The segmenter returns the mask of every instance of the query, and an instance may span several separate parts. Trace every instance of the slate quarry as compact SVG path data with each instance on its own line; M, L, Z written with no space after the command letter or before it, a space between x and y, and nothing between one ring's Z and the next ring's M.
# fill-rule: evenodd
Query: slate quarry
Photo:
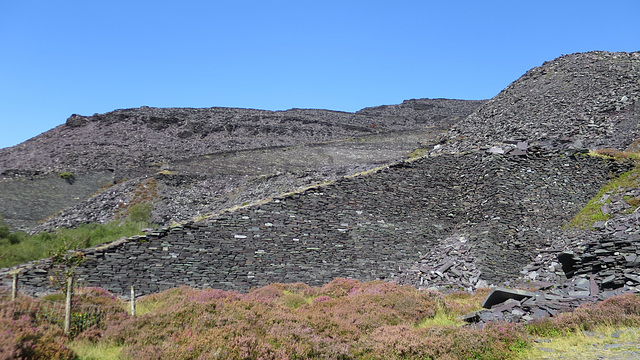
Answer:
M250 203L313 184L325 182L401 160L420 145L472 112L485 101L437 99L412 99L400 104L366 108L355 113L310 109L292 109L283 111L225 108L149 108L122 109L90 116L71 115L66 123L14 147L0 150L0 198L12 200L0 202L0 215L10 227L32 232L51 231L59 227L74 227L86 223L119 220L119 211L136 197L135 186L153 177L157 183L157 191L152 198L154 223L166 225L221 211L245 203ZM62 191L53 191L62 173L76 174L77 181ZM47 199L43 208L39 196ZM42 210L32 214L33 207ZM81 193L76 188L88 189ZM75 190L75 196L67 195Z
M372 136L385 127L405 136L419 130L411 126L428 124L430 130L421 129L422 141L413 143L425 156L410 160L399 158L392 162L332 163L327 177L317 176L322 166L316 167L312 176L287 162L284 177L276 171L285 163L273 161L273 167L256 178L241 183L247 192L213 212L205 213L206 207L197 207L199 219L180 221L178 225L162 227L142 235L83 251L86 261L76 270L81 285L100 286L125 297L132 284L144 295L182 284L244 291L275 282L304 282L311 285L320 285L340 276L364 280L383 279L425 288L473 291L484 286L498 286L485 302L487 309L467 316L467 320L480 326L491 320L525 321L548 316L620 293L640 291L640 213L629 199L640 199L639 182L618 193L598 194L603 185L637 166L635 160L594 156L594 150L608 149L612 154L640 151L640 53L595 52L565 55L529 71L488 102L469 103L417 100L390 107L369 108L352 115L317 111L313 123L292 119L292 114L311 114L312 110L293 110L276 114L247 110L252 116L232 125L238 109L183 110L172 112L159 109L123 110L104 115L69 118L66 130L98 128L117 123L145 126L144 137L152 143L162 131L194 142L183 150L195 156L178 160L166 160L167 151L147 156L137 148L126 171L142 171L134 182L124 182L70 209L45 226L73 225L84 209L100 215L125 187L131 191L144 182L181 189L164 195L184 199L181 206L165 207L175 212L188 211L188 200L196 204L231 191L192 191L194 183L204 190L207 176L215 176L203 159L222 149L198 148L208 141L224 147L235 141L247 157L255 157L259 148L285 145L284 152L299 139L286 131L266 146L253 131L284 131L262 122L266 118L291 125L297 134L308 132L311 145L295 150L305 161L321 163L319 151L308 150L324 141L344 142L345 129ZM57 271L49 259L1 271L4 276L19 270L23 291L35 293L51 292L48 280ZM595 196L604 196L599 210L607 218L585 229L567 227L568 222ZM214 131L197 128L194 115L208 112L225 115L229 123ZM0 168L13 179L30 175L9 169L0 154ZM263 180L283 191L254 192ZM42 159L32 170L58 168ZM355 149L356 141L343 148L333 148L333 154ZM450 111L442 116L434 112L438 104ZM294 188L291 178L307 179ZM348 129L339 122L348 118L351 122ZM235 133L237 138L215 138ZM366 149L372 152L382 140ZM27 161L14 149L19 161Z
M313 285L323 284L336 277L350 277L364 280L387 279L424 287L452 285L473 289L518 277L523 264L529 263L540 248L548 245L543 236L570 219L609 177L611 167L601 159L583 156L566 157L540 150L531 152L528 158L491 154L480 152L461 155L445 155L398 163L370 174L344 179L331 184L284 196L265 203L246 207L208 219L187 223L97 249L85 251L86 260L78 270L80 282L89 286L99 286L124 296L131 284L145 293L158 291L181 284L243 291L274 282L303 282ZM21 277L26 288L46 290L48 278L55 269L49 268L46 262L41 262L24 271ZM452 266L441 270L444 280L433 278L427 268L443 255L451 255ZM458 243L466 242L453 253L449 240L452 233L459 234ZM445 280L457 270L462 278Z

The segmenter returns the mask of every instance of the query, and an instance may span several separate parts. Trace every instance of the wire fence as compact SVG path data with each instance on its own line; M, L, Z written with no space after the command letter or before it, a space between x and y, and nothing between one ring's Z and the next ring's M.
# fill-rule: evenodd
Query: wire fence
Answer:
M107 320L117 317L124 317L135 316L135 295L132 288L132 300L128 304L123 301L112 296L106 295L104 289L86 288L75 289L71 286L66 293L55 294L39 299L18 294L14 285L10 295L6 292L0 296L0 319L27 320L34 326L46 325L60 326L69 336L75 336L83 331L93 327L101 328Z

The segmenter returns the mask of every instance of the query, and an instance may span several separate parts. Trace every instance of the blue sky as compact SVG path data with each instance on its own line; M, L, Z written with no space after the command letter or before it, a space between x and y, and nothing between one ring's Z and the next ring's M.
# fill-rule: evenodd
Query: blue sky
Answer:
M398 103L413 98L483 99L492 97L531 68L564 54L594 50L640 51L640 0L616 1L353 1L347 0L301 1L210 1L192 0L172 1L0 0L0 148L14 145L63 123L72 113L87 115L140 106L171 107L238 107L279 110L297 107L355 111L364 107Z

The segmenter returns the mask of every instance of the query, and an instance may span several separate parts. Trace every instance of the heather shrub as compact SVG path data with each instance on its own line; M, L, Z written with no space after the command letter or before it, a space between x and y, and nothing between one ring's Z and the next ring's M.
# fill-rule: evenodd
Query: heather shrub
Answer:
M274 284L253 290L247 294L211 289L199 290L183 286L139 299L139 317L129 318L121 301L107 291L97 288L78 288L74 301L75 308L115 309L105 312L93 325L74 330L85 347L95 344L96 348L117 349L122 358L139 359L370 359L514 359L522 349L530 346L523 327L509 324L490 324L484 331L452 326L425 326L424 320L442 312L456 314L477 306L483 297L481 291L474 295L457 293L444 296L434 291L423 291L380 281L364 282L348 279L337 279L321 287L310 287L304 284ZM53 295L48 298L56 301L39 301L25 298L16 302L24 321L17 327L38 333L2 343L2 351L16 353L33 338L41 344L38 351L47 352L47 358L74 358L73 352L65 348L58 324L61 318L56 318L26 303L59 304L63 297ZM637 303L628 299L611 299L612 307L625 309L626 313L637 313ZM93 314L82 309L79 314Z
M143 315L152 312L168 311L178 303L184 302L185 298L192 298L195 302L197 296L200 296L201 292L192 288L185 286L179 286L181 287L172 288L159 293L152 294L142 297L137 300L137 315Z
M286 288L284 284L275 283L259 288L252 289L249 293L244 296L244 299L248 301L267 302L279 302L280 299L286 295L285 292Z
M406 325L383 327L375 330L360 351L362 356L378 359L517 359L521 351L531 346L523 326L501 323L499 324L490 324L483 330L464 328L433 327L415 328Z
M241 296L238 293L229 291L225 291L217 289L206 289L201 291L195 291L195 293L191 293L188 297L190 301L194 301L198 303L207 303L213 300L230 299L237 299Z
M353 279L337 278L319 288L311 288L306 291L311 296L315 295L316 297L320 295L324 295L333 298L349 295L351 291L361 288L362 284L360 281Z
M51 323L48 318L41 309L39 301L26 297L20 297L15 302L5 301L0 302L0 359L77 359L73 351L65 347L64 343L66 339L60 327Z
M113 322L103 331L101 340L123 347L123 356L139 359L170 359L215 358L238 359L258 358L267 359L346 359L362 357L384 358L388 353L371 346L369 338L381 328L406 327L418 338L423 330L415 327L423 318L435 315L436 309L448 306L443 297L437 293L378 281L364 283L348 279L337 279L321 287L313 288L303 284L274 284L253 290L245 295L213 289L199 290L182 287L145 297L139 301L140 305L153 301L153 308L147 313L135 319L123 319Z
M625 294L610 298L598 303L582 305L570 313L561 314L557 317L535 322L528 326L529 332L535 335L544 336L557 336L582 330L592 330L599 326L630 326L628 327L640 326L640 296L633 294Z

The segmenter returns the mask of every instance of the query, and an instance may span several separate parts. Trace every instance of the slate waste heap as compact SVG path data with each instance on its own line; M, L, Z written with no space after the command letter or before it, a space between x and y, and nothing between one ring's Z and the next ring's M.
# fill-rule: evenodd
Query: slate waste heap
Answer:
M448 130L423 140L419 146L424 156L385 164L374 170L370 165L365 174L336 177L330 182L237 207L230 211L168 227L140 237L86 251L108 273L131 270L131 274L118 274L120 284L107 284L123 291L137 279L150 292L181 284L245 290L271 282L303 281L315 286L338 276L356 277L362 280L384 279L423 288L470 291L491 285L497 287L484 303L488 309L467 316L468 321L480 324L490 320L528 321L572 309L582 303L601 300L616 294L639 291L640 241L639 220L640 190L635 155L640 150L640 53L612 53L599 51L561 56L529 71L491 100L475 104L479 107L454 122L450 116L436 125ZM24 267L25 287L41 292L50 273L46 261ZM371 108L353 117L359 122L358 132L371 133L370 116L381 116L400 109ZM588 205L597 210L597 219L581 227L569 226L571 219ZM96 263L80 270L88 283L104 281L106 272L98 273ZM98 119L72 119L77 128L103 126ZM167 170L163 175L175 182L183 194L194 179L181 181ZM603 187L623 175L634 180L603 193ZM425 101L405 104L414 112L437 103ZM388 124L404 131L401 115ZM220 271L213 271L207 260L225 264ZM347 115L324 114L324 119L338 119ZM162 112L144 109L143 114ZM212 139L220 133L206 133ZM424 121L414 115L412 122Z
M195 217L214 214L247 203L252 203L301 188L332 181L401 160L417 148L419 141L428 140L472 112L485 100L413 99L398 104L365 108L354 113L314 109L292 109L280 111L228 108L165 108L141 107L85 116L74 114L63 124L12 148L0 148L0 215L9 227L35 233L63 228L74 228L83 224L119 221L136 202L145 201L152 205L152 222L161 226L188 221ZM60 174L73 175L74 182L71 187Z
M587 154L592 150L602 150L600 154L616 154L622 156L612 163L612 174L620 175L637 167L637 158L640 124L640 53L624 53L590 52L592 53L566 55L531 70L478 110L461 122L453 126L446 139L451 142L436 148L434 152L453 151L469 151L482 144L487 152L495 154L515 154L523 156L530 144L568 156ZM539 250L533 261L522 269L520 278L508 284L537 290L527 291L499 288L490 294L483 305L487 309L468 315L466 321L480 324L493 320L524 321L555 315L560 312L570 310L583 303L599 301L617 294L640 291L640 213L639 209L640 181L637 170L627 174L633 181L594 198L597 215L607 219L593 221L583 230L565 227L555 229L548 235L549 245ZM448 257L442 257L432 266L422 266L424 282L432 281L436 284L453 283L445 277L467 278L475 272L445 272L460 262L452 262ZM506 132L518 140L505 144L501 140ZM468 246L458 241L454 250Z

